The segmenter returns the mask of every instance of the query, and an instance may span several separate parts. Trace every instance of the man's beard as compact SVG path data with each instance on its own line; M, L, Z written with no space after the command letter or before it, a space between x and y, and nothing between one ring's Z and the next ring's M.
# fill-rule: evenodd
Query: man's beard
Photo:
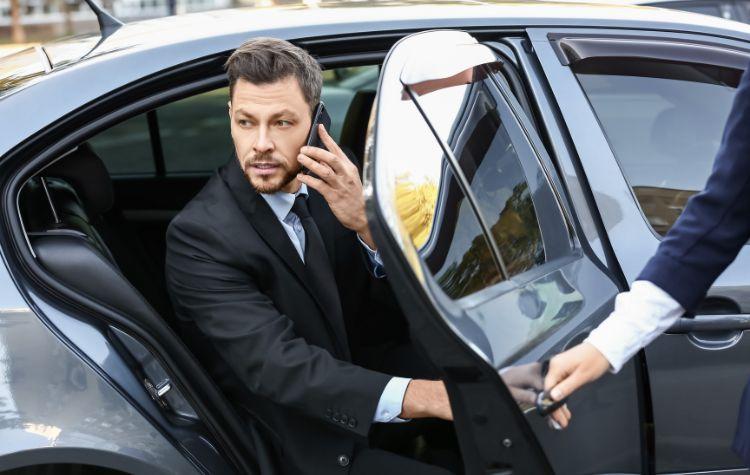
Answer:
M302 171L302 165L298 166L296 170L291 170L283 163L276 160L269 156L261 156L250 160L245 166L245 174L251 185L258 193L269 194L276 193L285 187L295 179L298 173ZM253 163L270 163L277 164L283 173L280 179L275 176L267 177L253 175L248 171Z

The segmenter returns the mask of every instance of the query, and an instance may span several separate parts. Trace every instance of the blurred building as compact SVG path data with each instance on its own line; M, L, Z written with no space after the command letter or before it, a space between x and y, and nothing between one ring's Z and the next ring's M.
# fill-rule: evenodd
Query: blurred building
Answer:
M38 41L73 34L96 31L97 26L95 16L85 2L78 0L19 0L22 26L28 39ZM95 0L116 17L126 22L177 14L250 5L255 4L254 0ZM0 42L9 41L11 36L11 0L0 0Z

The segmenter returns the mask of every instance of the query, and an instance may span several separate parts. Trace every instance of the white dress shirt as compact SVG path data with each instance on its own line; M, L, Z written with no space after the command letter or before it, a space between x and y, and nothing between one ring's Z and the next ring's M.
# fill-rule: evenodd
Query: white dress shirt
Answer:
M295 193L278 192L271 194L261 194L272 210L281 224L299 255L300 259L304 262L305 234L300 218L291 211L296 197L301 194L308 197L308 192L306 184L301 184L300 189ZM401 412L406 389L411 379L398 377L393 377L387 384L382 393L373 419L374 422L404 422L398 416ZM371 271L375 277L381 278L385 275L381 258L378 252L373 250L358 237L359 241L366 249L372 265Z
M642 348L647 345L672 325L684 312L684 308L666 292L651 282L643 280L633 282L630 292L622 292L616 298L614 310L585 340L599 350L609 362L613 373L618 372L626 362Z

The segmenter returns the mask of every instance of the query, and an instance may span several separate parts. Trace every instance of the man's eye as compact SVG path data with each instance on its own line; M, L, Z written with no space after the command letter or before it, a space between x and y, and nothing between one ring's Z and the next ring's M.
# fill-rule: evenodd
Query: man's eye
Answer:
M244 119L240 119L239 121L238 119L238 124L243 127L249 126L250 124L250 122L248 120Z
M279 120L276 124L282 127L287 127L292 125L290 121L286 120Z

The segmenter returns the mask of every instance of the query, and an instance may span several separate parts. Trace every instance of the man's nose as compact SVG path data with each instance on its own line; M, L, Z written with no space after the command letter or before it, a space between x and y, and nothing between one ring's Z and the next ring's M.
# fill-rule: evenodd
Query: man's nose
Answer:
M257 139L255 143L254 148L256 153L265 153L273 151L274 145L269 133L268 127L260 127L258 133Z

